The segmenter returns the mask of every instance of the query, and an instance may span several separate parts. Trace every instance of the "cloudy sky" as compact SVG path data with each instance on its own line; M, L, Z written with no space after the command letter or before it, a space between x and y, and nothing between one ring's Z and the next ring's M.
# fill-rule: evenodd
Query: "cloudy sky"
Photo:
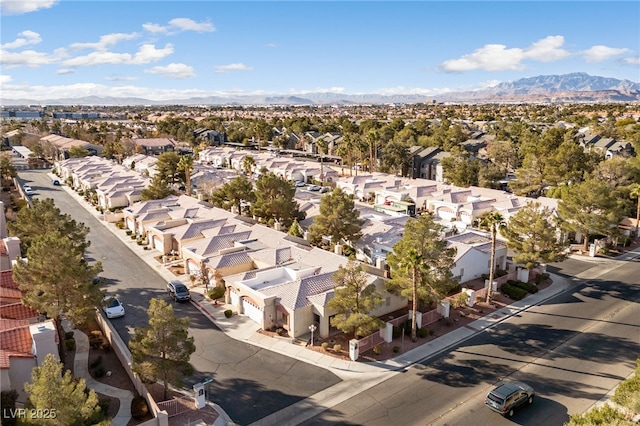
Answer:
M140 97L155 100L234 94L297 94L317 92L436 95L448 91L471 90L525 77L578 72L640 82L640 1L534 1L467 1L281 1L161 1L1 0L0 100L25 98L34 100L87 96Z

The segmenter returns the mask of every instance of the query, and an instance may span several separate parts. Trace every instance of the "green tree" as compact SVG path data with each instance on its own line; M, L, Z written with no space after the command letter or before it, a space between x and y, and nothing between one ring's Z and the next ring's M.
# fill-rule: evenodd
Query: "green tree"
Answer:
M396 174L404 177L407 173L409 161L409 146L397 141L391 141L382 150L384 155L381 158L381 168L383 172Z
M68 153L71 158L81 158L86 157L90 155L90 153L88 150L81 146L71 146L73 147L69 148Z
M150 185L146 188L141 191L141 199L142 201L163 199L171 195L175 195L176 191L170 187L168 182L164 181L160 175L155 175L151 181Z
M256 199L252 206L251 210L253 214L271 224L277 221L285 228L289 228L294 219L303 220L305 216L304 212L300 212L298 204L294 199L296 188L289 182L271 172L260 176L256 182L255 192Z
M394 294L398 294L411 300L414 313L418 308L418 300L428 304L441 300L457 284L452 275L451 268L454 264L456 249L447 246L447 242L441 239L441 226L435 223L429 215L422 215L415 219L411 218L406 223L403 238L394 245L393 252L386 257L391 270L391 279L386 282L387 289ZM416 339L416 315L412 316L412 339Z
M635 231L636 237L640 237L640 183L635 183L631 185L630 193L630 197L635 198L636 200L636 222Z
M583 250L587 252L590 236L595 234L610 235L616 230L622 216L621 210L615 198L606 184L601 181L590 179L579 184L566 186L563 190L558 208L558 212L562 220L561 225L566 231L579 233L584 237Z
M177 318L171 305L160 299L151 299L147 313L150 324L146 327L139 327L135 329L135 337L129 343L133 359L133 370L142 376L156 380L162 380L164 384L164 399L167 399L168 387L170 383L180 386L182 382L182 375L193 375L193 367L189 362L191 355L195 351L194 338L188 336L189 318Z
M246 176L241 175L226 183L220 188L215 191L211 194L211 201L216 207L230 210L234 205L237 210L237 214L242 214L242 204L245 202L253 203L256 199L255 193L253 189L253 185Z
M49 419L29 416L26 420L26 424L49 425L108 425L112 423L104 417L106 413L101 411L98 396L95 391L86 388L85 378L75 379L69 370L62 373L63 365L52 354L48 354L44 359L41 366L33 368L31 376L31 382L25 384L24 388L28 395L28 400L26 406L28 415L33 410L39 412L56 413Z
M480 162L476 159L472 159L468 153L463 149L458 147L454 147L451 152L451 156L446 157L442 159L443 175L446 181L450 184L461 187L478 186L478 176L480 169Z
M319 213L314 219L313 223L309 228L310 238L315 244L319 244L323 236L330 236L332 244L340 244L344 241L352 245L362 236L361 228L364 223L363 219L359 218L360 212L355 206L353 199L340 188L335 188L331 193L327 193L321 200Z
M27 261L18 263L14 266L13 275L15 281L23 293L22 302L26 305L41 313L46 313L48 317L54 319L60 335L60 342L64 342L61 320L63 316L77 324L83 324L90 316L95 314L95 309L101 305L103 294L99 287L92 284L92 280L103 270L100 262L90 265L82 259L83 252L79 250L77 245L71 238L59 231L49 231L32 239L26 254ZM64 352L64 345L60 344L61 352Z
M296 237L302 237L303 235L303 231L296 218L293 222L289 229L288 234Z
M507 240L507 247L518 254L513 258L515 262L522 264L529 270L537 266L541 263L549 263L564 260L566 244L562 243L559 237L559 229L552 211L547 207L542 207L540 203L530 202L511 217L506 225L501 228L501 233Z
M166 184L170 186L174 184L185 182L183 170L182 172L179 164L180 164L181 157L175 152L166 152L158 156L158 160L155 166L156 170L156 174L154 178L158 177L161 181L166 182Z
M355 337L366 336L378 329L383 322L378 318L369 314L385 301L376 290L375 284L370 282L366 273L362 270L362 266L350 260L346 267L340 266L333 276L335 285L333 298L327 304L328 308L338 313L331 320L331 325L341 330L345 333L353 333Z
M242 168L246 175L250 177L252 177L254 173L254 169L256 168L256 162L253 156L249 155L248 155L243 158L242 164Z
M77 223L69 214L62 214L60 210L54 205L54 200L49 198L43 200L36 198L32 200L32 207L28 209L21 209L18 213L15 221L7 223L10 234L20 239L22 252L26 254L34 239L52 231L57 231L73 242L74 249L80 253L84 253L91 243L86 239L90 229L82 223Z
M183 155L180 159L178 163L178 170L184 173L184 182L186 191L186 195L191 196L192 191L191 174L193 170L193 165L194 161L192 156L188 155Z
M489 285L486 296L486 303L490 303L493 282L495 274L496 265L495 264L495 257L497 234L498 228L504 225L504 218L497 212L491 212L484 215L478 219L478 226L489 231L491 235L490 269L489 272Z

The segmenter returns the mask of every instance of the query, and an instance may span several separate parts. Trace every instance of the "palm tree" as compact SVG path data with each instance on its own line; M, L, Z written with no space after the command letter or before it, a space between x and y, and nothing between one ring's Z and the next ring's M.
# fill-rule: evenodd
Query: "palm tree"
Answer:
M193 157L189 156L190 155L185 155L180 158L178 165L179 170L184 171L185 175L185 182L186 194L191 197L191 172L193 169Z
M631 190L630 195L632 198L636 198L637 204L636 222L635 226L635 230L636 238L640 236L640 183L635 183L631 185Z
M490 231L491 235L491 249L490 260L489 283L486 296L486 304L490 303L491 299L491 295L495 269L496 236L498 227L504 225L504 220L499 212L491 212L484 215L478 219L479 227Z
M411 341L414 342L417 340L417 325L418 291L418 283L420 280L420 266L422 262L422 256L414 249L410 249L405 258L401 261L401 265L406 270L411 272L412 286L412 314L411 319L412 323L411 334Z
M320 155L320 172L321 186L324 186L324 179L323 160L324 154L328 153L327 152L328 146L327 141L322 138L317 138L316 143L317 150Z
M256 166L256 162L252 155L248 155L243 158L242 165L242 167L244 172L249 175L250 179L253 176L254 170Z

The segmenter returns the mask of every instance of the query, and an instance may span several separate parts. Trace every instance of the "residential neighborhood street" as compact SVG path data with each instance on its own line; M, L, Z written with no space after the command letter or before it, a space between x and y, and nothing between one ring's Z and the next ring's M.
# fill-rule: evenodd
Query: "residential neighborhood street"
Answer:
M307 425L333 424L366 425L400 424L405 425L496 425L513 423L484 407L484 397L493 385L502 379L520 380L532 385L537 392L536 400L533 405L516 414L513 421L522 425L562 425L570 414L582 413L602 398L633 371L640 346L638 331L640 324L640 288L634 275L639 265L637 258L628 262L589 263L569 260L554 267L559 273L564 270L583 271L578 276L588 279L570 290L501 323L487 332L479 334L436 358L427 360L362 393L303 423Z
M53 198L58 208L89 227L91 245L88 251L87 261L102 261L104 270L105 287L108 292L118 295L126 307L125 317L110 320L123 340L127 343L135 327L148 325L146 312L151 298L158 297L170 302L179 317L188 316L192 322L189 331L195 340L196 351L190 359L196 371L186 384L187 388L209 376L213 380L208 389L212 398L239 424L249 424L340 382L337 376L319 367L230 338L218 329L201 313L189 303L174 303L167 295L164 279L117 238L90 212L83 207L60 187L51 185L48 170L30 170L20 172L20 179L30 183L38 198Z

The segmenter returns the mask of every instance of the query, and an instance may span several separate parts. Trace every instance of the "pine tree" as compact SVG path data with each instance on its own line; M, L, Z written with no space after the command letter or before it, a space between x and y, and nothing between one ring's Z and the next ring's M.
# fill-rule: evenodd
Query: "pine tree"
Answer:
M517 253L513 260L517 263L524 264L526 269L532 269L540 264L561 261L566 257L565 251L566 245L560 239L558 226L550 209L536 202L531 202L511 217L506 225L501 228L501 233L507 240L507 247Z
M332 244L340 244L344 241L352 244L358 240L362 235L361 228L365 221L359 218L360 213L356 208L351 196L342 191L339 187L332 192L326 194L321 200L319 212L318 216L314 217L314 222L309 228L311 241L318 244L323 236L330 236Z
M129 343L133 359L133 370L143 377L149 377L155 380L162 380L164 384L164 398L166 401L169 383L181 385L183 375L189 375L193 374L193 368L189 362L190 356L195 351L194 338L188 336L189 318L177 318L171 305L160 299L151 299L147 313L149 320L149 326L135 329L135 336Z
M356 336L366 336L378 329L383 322L378 318L369 314L385 301L376 290L375 284L371 282L363 271L361 266L350 260L345 268L340 266L337 272L332 276L335 283L334 296L328 303L328 308L338 313L331 319L331 325L347 333L352 333Z
M300 212L298 204L294 199L296 188L289 182L271 172L261 176L256 182L255 192L256 196L256 200L252 205L251 211L256 216L271 224L277 221L286 229L290 226L294 219L302 220L305 216L304 212Z
M412 301L412 340L417 340L416 315L419 300L429 304L441 300L457 284L452 275L451 268L454 264L455 249L447 246L446 241L441 240L441 228L429 215L423 215L415 219L409 219L406 223L403 238L394 245L393 252L386 257L391 270L391 279L386 282L387 288L390 292L398 294Z
M76 380L68 370L62 373L63 365L52 354L48 354L40 367L35 367L32 371L31 382L26 384L24 388L28 395L27 407L39 413L47 413L53 418L47 419L41 417L28 419L27 424L50 425L109 425L109 421L104 419L106 413L102 413L97 393L91 389L87 391L84 379ZM26 410L27 415L33 411Z

